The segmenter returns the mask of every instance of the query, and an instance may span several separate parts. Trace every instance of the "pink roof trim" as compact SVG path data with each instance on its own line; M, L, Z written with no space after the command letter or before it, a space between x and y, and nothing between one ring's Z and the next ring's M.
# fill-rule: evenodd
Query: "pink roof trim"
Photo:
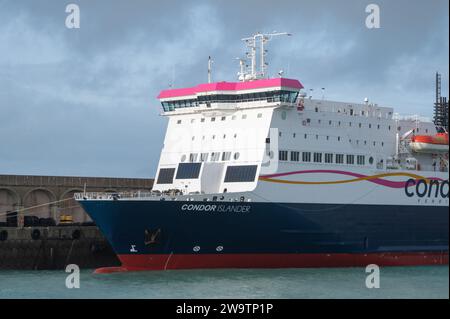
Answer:
M165 90L161 91L157 98L159 99L175 97L186 96L191 96L201 92L220 91L238 91L256 89L260 88L279 87L286 87L290 88L299 89L303 88L303 86L299 81L294 79L280 78L275 78L271 79L265 79L257 80L246 82L222 82L201 84L194 87L188 88L175 89Z

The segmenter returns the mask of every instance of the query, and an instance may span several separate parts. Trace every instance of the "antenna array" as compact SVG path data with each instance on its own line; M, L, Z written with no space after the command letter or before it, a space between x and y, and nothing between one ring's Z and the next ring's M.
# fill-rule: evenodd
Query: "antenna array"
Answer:
M268 64L265 59L268 51L265 48L265 44L277 36L283 36L281 35L291 36L291 33L281 32L266 33L268 34L261 33L257 33L250 37L243 38L242 41L244 41L249 49L249 52L246 53L246 58L239 58L240 64L240 72L238 73L238 77L240 81L249 81L264 78L266 77L267 66ZM257 57L259 54L259 70L257 64ZM250 60L250 71L248 68L247 60Z

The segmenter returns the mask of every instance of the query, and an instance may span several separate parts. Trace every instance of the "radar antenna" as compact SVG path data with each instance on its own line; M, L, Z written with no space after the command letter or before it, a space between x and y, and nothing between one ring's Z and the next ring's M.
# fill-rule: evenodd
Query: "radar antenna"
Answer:
M247 37L242 39L250 50L246 57L250 59L251 63L250 68L250 72L248 72L245 63L246 59L239 59L241 68L239 73L238 73L240 81L246 81L260 79L265 77L268 63L265 62L265 58L268 52L265 48L265 44L277 36L283 36L281 35L291 36L292 34L285 32L259 33L259 32L250 37ZM257 69L257 52L259 50L259 64L260 66L258 71Z

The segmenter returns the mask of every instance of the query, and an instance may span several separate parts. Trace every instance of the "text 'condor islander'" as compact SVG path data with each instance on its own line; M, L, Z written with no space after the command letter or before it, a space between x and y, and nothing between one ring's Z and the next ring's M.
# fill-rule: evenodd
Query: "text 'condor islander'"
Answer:
M117 268L105 268L98 271L152 270L198 268L275 267L328 267L377 265L427 265L448 264L449 197L448 132L429 121L416 117L400 117L390 108L366 102L361 104L313 99L304 93L302 84L298 80L279 77L267 78L264 46L273 36L289 34L257 34L244 40L249 48L250 65L242 58L238 82L210 82L187 88L163 90L158 97L162 104L162 114L169 120L152 193L104 194L82 193L75 196L109 241L123 264Z

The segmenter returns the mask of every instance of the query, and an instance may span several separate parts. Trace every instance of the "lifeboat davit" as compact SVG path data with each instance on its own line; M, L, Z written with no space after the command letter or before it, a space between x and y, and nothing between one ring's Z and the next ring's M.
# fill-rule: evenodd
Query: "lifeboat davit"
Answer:
M448 133L439 133L433 136L429 135L416 135L411 138L410 146L413 151L419 153L449 153L449 137Z

